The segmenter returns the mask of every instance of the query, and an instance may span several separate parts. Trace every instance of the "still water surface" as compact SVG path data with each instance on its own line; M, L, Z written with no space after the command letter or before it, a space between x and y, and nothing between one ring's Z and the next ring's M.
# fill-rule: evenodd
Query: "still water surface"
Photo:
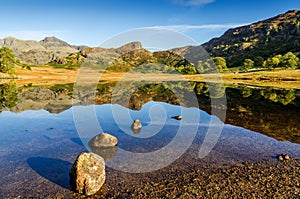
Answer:
M80 108L84 109L93 107L102 130L116 136L119 140L118 147L105 151L92 150L105 158L108 165L121 154L121 149L135 153L147 153L156 151L168 145L175 137L180 128L186 128L186 135L182 137L182 144L186 141L185 136L190 136L189 127L196 129L195 136L189 150L181 157L189 164L193 165L193 159L199 158L198 153L205 140L211 119L218 118L209 114L211 110L210 103L209 89L204 83L190 82L197 96L200 108L179 106L177 98L165 87L161 85L148 85L138 88L132 95L129 103L126 108L122 103L116 104L110 104L111 90L114 84L103 84L98 86L96 100L91 100L87 95L76 107L72 107L72 86L68 85L40 88L31 86L18 88L13 84L0 85L1 94L2 110L0 114L0 182L0 197L35 196L70 196L68 172L78 154L83 151L91 150L87 143L93 136L98 134L99 129L86 124L87 136L78 135L73 116L74 108ZM204 164L230 165L245 161L256 162L264 159L276 163L276 154L287 153L296 158L300 158L300 99L299 90L280 90L269 88L258 88L242 86L228 86L224 92L227 98L227 104L220 104L218 109L226 109L226 117L225 124L217 143L208 155L199 161ZM128 118L121 120L113 113L117 110L127 112L132 119L138 119L142 121L143 129L139 132L132 132ZM172 118L177 115L185 115L181 121ZM194 123L195 117L188 117L196 113L199 117ZM109 172L119 172L114 169Z

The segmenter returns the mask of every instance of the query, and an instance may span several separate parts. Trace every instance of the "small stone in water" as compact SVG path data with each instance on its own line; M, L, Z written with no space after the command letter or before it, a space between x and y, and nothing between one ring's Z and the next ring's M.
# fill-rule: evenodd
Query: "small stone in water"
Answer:
M172 118L177 120L181 120L182 118L182 116L180 115L176 116L173 116Z

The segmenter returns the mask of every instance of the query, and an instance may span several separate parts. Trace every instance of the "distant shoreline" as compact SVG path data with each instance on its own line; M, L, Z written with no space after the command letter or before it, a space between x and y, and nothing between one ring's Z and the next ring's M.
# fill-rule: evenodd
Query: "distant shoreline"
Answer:
M132 81L149 81L153 82L172 81L187 81L210 82L229 84L242 84L256 86L262 86L286 89L300 89L300 70L284 70L262 71L246 72L242 73L226 72L228 73L210 74L184 75L176 74L163 74L157 75L157 73L131 73L107 71L103 72L97 69L88 69L84 74L87 80L91 77L95 77L95 74L99 74L99 80L103 82ZM76 83L79 70L82 76L82 70L77 69L75 70L56 68L49 66L45 66L41 67L33 67L32 70L27 70L20 67L16 67L16 77L5 76L0 73L0 82L4 81L15 80L19 86L28 84L41 85L68 84Z

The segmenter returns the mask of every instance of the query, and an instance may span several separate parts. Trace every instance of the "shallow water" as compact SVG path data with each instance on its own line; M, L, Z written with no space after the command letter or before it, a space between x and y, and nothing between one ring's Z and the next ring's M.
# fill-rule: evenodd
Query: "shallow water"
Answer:
M79 152L90 150L87 142L94 136L101 132L107 132L117 137L119 141L118 147L107 151L93 151L105 157L108 168L108 175L119 176L120 181L124 172L136 173L148 171L145 175L149 176L157 170L172 169L187 169L187 167L182 168L175 165L187 165L191 168L196 168L201 164L230 165L246 161L255 162L262 160L276 162L276 155L287 152L291 157L299 158L300 150L298 139L299 127L292 121L299 121L298 96L294 91L295 98L286 105L286 101L274 102L274 97L270 97L273 101L266 98L257 98L260 91L252 90L252 95L247 94L242 98L243 89L230 88L226 91L228 98L226 123L243 124L250 129L255 128L263 130L256 132L229 124L223 126L223 122L215 116L211 116L206 111L193 107L189 108L171 104L171 98L167 99L169 103L151 101L144 103L134 110L115 104L97 103L100 105L86 104L68 108L65 96L61 94L54 95L46 98L46 94L29 100L34 96L31 91L29 96L23 92L18 95L18 101L15 106L3 108L0 114L0 184L0 198L24 196L44 197L48 196L53 197L58 196L71 197L68 172ZM133 132L130 127L133 119L140 119L144 128L139 132ZM273 138L263 134L268 134L269 130L277 126L284 136L278 135ZM198 94L199 107L207 108L207 96ZM209 152L205 157L199 158L199 152L202 148ZM158 92L151 100L163 101ZM176 120L171 117L182 114L183 120ZM29 110L31 109L36 102L41 110ZM269 116L274 115L277 111L278 118L272 121ZM106 184L110 184L117 179L112 179L108 176ZM279 141L274 138L282 138L289 141ZM266 122L263 127L259 122ZM147 92L144 97L149 100ZM97 124L92 122L96 118ZM289 135L288 129L293 133ZM217 127L222 127L220 132ZM54 113L50 113L51 109Z

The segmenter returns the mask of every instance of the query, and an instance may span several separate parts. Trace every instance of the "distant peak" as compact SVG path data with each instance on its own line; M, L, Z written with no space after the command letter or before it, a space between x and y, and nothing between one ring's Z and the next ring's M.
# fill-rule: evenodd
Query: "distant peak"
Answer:
M70 48L68 49L74 48L66 42L53 36L50 37L46 37L42 40L39 43L47 49L55 49L61 47Z
M142 45L141 42L137 41L133 41L135 42L131 42L122 46L116 49L120 52L123 53L131 52L130 51L142 49Z
M17 38L10 36L6 37L5 36L4 40L17 40Z
M49 42L58 41L62 41L62 40L57 38L54 36L48 36L50 37L46 37L42 40L40 41L43 42Z

